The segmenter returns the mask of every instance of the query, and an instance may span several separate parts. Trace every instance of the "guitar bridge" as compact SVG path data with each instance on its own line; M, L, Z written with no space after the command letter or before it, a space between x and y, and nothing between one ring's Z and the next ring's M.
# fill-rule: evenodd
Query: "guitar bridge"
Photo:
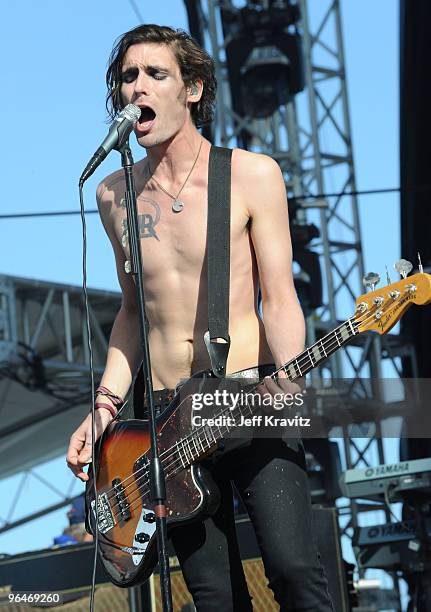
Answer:
M130 507L125 492L124 487L120 479L117 478L112 481L112 485L114 489L115 493L115 497L119 510L120 518L125 521L129 520L131 518Z
M115 520L109 503L107 493L102 493L98 495L98 529L100 533L104 534L115 526ZM94 516L96 519L95 499L91 503L91 507L93 511Z

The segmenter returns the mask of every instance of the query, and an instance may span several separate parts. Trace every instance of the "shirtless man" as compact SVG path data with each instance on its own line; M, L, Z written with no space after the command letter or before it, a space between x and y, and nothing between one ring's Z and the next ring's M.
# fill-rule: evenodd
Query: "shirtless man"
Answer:
M145 269L145 292L154 390L171 389L194 372L211 367L203 338L208 326L206 291L207 281L205 261L209 144L196 128L212 118L215 90L213 61L186 33L148 24L123 35L112 54L107 76L109 100L115 113L130 102L144 109L134 131L139 144L146 149L147 157L134 165L138 212L152 222L141 227L141 244ZM222 500L218 511L211 519L172 530L171 535L188 586L198 611L252 610L235 540L231 480L235 482L254 524L268 580L281 609L325 612L333 609L311 533L310 504L302 444L294 451L281 441L257 439L247 446L227 453L215 463L213 475L220 488ZM304 318L295 293L292 275L292 254L284 179L276 162L267 156L236 149L232 153L231 210L230 349L226 372L232 373L261 364L283 364L304 349ZM123 200L125 188L122 169L102 180L97 192L100 215L114 250L123 299L112 329L106 367L100 384L124 398L141 363L138 317L133 278L123 270L129 255ZM89 479L84 469L91 457L91 414L72 435L67 458L70 469L83 481ZM113 417L108 409L96 409L96 436L100 436ZM262 292L263 323L257 311L257 284ZM185 208L175 213L172 206L179 192ZM269 391L280 390L273 381L267 383ZM291 392L298 392L298 387L284 380Z

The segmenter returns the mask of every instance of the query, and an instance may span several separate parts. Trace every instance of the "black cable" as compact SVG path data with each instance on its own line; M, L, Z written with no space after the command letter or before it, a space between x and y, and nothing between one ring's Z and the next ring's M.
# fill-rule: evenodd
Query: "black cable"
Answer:
M319 194L305 194L297 196L290 196L288 201L293 202L300 200L305 200L320 199L332 197L340 197L356 195L375 195L387 193L394 193L398 192L409 193L431 191L431 185L425 185L420 187L402 189L399 187L376 189L364 190L358 190L346 192L325 193ZM5 219L36 218L38 217L61 216L67 216L80 214L80 212L75 210L71 210L67 211L40 212L32 213L22 213L0 214L0 220ZM85 211L85 214L95 214L99 212L98 209L92 209Z
M289 197L289 201L296 200L319 199L333 197L339 197L357 195L368 195L388 193L399 192L402 190L398 186L397 188L387 188L367 190L357 190L346 192L325 193L319 194L306 194L298 196L293 196ZM426 187L431 191L431 185Z
M70 211L58 211L48 212L28 213L24 213L6 214L0 215L0 219L32 218L40 217L76 215L82 214L79 212L81 211L74 210ZM99 211L97 209L93 209L85 211L85 214L93 214Z
M134 0L129 0L129 2L138 20L141 24L145 23L143 18Z
M87 335L87 340L89 352L89 360L91 387L91 403L92 425L92 462L88 469L93 469L93 483L95 498L95 505L96 525L94 539L95 546L94 551L92 581L90 596L90 611L94 611L94 600L97 560L98 538L98 499L96 481L96 470L95 437L95 395L94 372L91 329L89 309L89 303L87 287L87 268L86 264L87 254L86 224L83 197L83 186L79 185L80 210L82 229L82 239L83 243L82 260L82 265L83 281L82 286L84 297L84 304ZM88 509L89 513L91 513L91 508Z

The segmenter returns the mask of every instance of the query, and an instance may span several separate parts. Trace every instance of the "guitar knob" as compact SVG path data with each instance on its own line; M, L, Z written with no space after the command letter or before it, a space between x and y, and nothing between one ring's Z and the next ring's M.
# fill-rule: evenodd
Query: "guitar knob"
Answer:
M144 517L143 520L148 523L154 523L156 519L156 517L154 513L152 512L147 512Z
M135 541L142 544L143 543L147 543L150 539L150 535L144 532L140 532L135 535Z
M374 291L376 285L379 283L380 279L380 275L378 273L372 272L368 272L363 278L363 283L366 288L371 288L372 291Z
M407 260L403 259L399 259L401 260L396 261L394 265L395 270L405 279L406 277L410 272L413 268L413 266L411 262Z

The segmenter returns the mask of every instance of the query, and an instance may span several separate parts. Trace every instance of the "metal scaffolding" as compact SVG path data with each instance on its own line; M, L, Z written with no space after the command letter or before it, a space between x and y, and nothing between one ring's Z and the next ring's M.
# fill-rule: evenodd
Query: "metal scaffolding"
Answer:
M73 496L75 478L69 473L70 484L66 487L63 479L59 482L44 478L38 468L44 463L65 454L70 434L88 411L90 396L89 357L82 288L0 275L0 480L9 479L11 491L6 504L2 508L0 519L0 534L68 504ZM95 372L97 377L103 370L110 331L121 300L120 294L106 291L89 290L89 296ZM28 514L22 510L30 484L36 498L48 500L37 511Z

